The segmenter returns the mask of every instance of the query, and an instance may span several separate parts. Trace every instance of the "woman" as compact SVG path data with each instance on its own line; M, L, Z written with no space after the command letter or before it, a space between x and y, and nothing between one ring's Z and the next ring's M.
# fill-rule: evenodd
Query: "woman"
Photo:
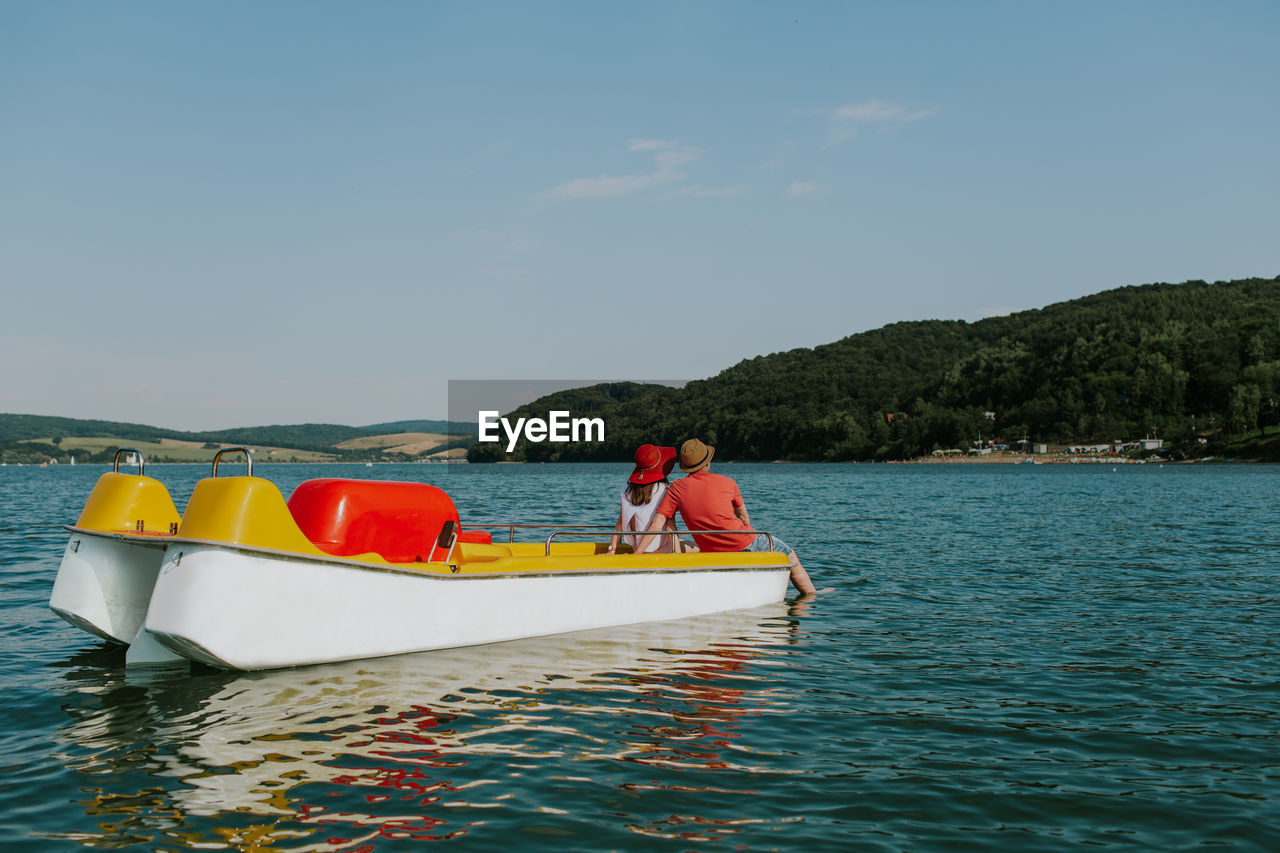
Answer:
M644 444L637 449L634 456L635 468L622 491L620 512L608 548L608 553L616 553L620 537L624 534L633 550L649 524L655 510L666 491L669 474L676 462L676 448ZM683 549L676 535L662 535L654 538L645 553L664 553L679 552ZM664 531L675 531L675 521L671 518L664 527Z

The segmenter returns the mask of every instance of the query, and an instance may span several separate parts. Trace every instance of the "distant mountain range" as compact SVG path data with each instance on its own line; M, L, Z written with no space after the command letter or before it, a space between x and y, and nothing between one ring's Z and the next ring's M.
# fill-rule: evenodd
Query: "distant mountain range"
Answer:
M711 378L676 388L619 383L559 392L519 408L506 417L544 417L554 409L605 420L606 441L595 443L520 442L510 455L498 444L477 444L467 453L470 461L525 460L531 461L626 460L641 442L675 445L694 435L717 447L717 458L744 460L896 460L948 449L967 449L980 440L1027 441L1050 444L1099 442L1155 436L1179 455L1227 454L1280 459L1280 278L1125 287L1042 308L974 322L930 321L897 323L810 349L804 348L748 359Z
M606 421L604 442L557 443L520 441L510 455L502 444L474 444L475 424L415 419L357 427L329 424L274 425L203 432L185 432L138 424L0 413L0 460L10 463L53 459L110 460L116 446L146 442L148 460L191 461L207 459L222 445L251 445L268 461L410 460L466 451L470 461L627 461L641 442L675 445L694 435L716 446L718 460L895 460L947 449L967 449L980 440L1084 443L1157 436L1178 455L1234 455L1280 460L1280 278L1125 287L1038 309L977 321L927 321L896 323L834 342L745 360L711 378L678 388L622 382L571 389L543 397L508 414L508 419L542 417L557 409Z
M274 425L199 432L181 431L141 424L21 414L0 414L0 461L8 463L32 463L53 459L65 462L74 456L80 461L110 461L118 446L143 446L149 461L203 461L221 446L242 445L265 449L264 459L319 461L413 460L468 446L476 425L436 420L409 420L363 426L324 424Z

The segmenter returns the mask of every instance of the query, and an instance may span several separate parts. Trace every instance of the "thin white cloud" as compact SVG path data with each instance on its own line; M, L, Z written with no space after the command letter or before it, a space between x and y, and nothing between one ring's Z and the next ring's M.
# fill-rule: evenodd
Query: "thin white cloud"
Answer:
M774 157L758 165L764 169L776 169L786 164L789 160L791 151L794 146L794 141L790 140L786 140L779 144Z
M892 104L877 100L872 100L860 104L846 105L837 108L834 112L832 118L839 120L849 120L863 122L883 122L896 120L902 117L905 112L904 108L896 104Z
M900 104L873 99L859 103L843 105L832 111L829 117L829 128L826 146L831 147L856 138L860 130L866 127L874 127L881 133L892 128L933 116L937 113L937 109L910 109Z
M602 199L633 195L685 180L687 176L682 167L696 160L700 153L699 149L663 140L651 139L632 139L627 142L627 152L632 153L643 153L652 156L653 170L648 173L620 175L606 175L576 178L552 188L542 195L546 198L560 200Z
M814 195L817 191L817 185L813 182L796 181L791 183L787 190L788 197L797 198Z
M734 185L723 187L710 187L702 185L694 185L679 189L674 194L678 196L697 198L742 198L749 195L749 189L743 185Z
M685 174L678 170L661 168L652 173L643 175L612 176L608 175L586 178L577 178L553 188L546 193L547 198L567 200L580 199L603 199L630 195L684 179Z
M698 150L690 147L672 147L656 152L654 156L655 164L661 168L673 168L687 164L698 158Z

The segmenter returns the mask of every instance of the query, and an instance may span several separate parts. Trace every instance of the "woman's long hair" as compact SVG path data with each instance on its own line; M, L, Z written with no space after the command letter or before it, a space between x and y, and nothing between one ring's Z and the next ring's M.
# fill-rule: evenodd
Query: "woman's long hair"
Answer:
M655 488L658 482L669 484L669 479L665 477L661 480L645 484L637 484L628 482L626 488L626 496L629 502L635 506L642 506L648 503L651 499Z

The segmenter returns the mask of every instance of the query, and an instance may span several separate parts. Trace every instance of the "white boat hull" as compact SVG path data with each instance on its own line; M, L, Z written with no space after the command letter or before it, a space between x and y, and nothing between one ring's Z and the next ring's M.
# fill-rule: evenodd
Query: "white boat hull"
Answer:
M76 530L70 538L56 577L50 599L50 609L69 623L109 641L126 644L133 641L145 619L152 593L164 556L164 543L148 543L125 539L117 535Z
M323 561L280 553L188 542L170 544L151 596L145 627L160 643L184 657L226 669L255 670L349 660L481 644L754 607L782 600L788 584L788 565L621 571L617 570L497 575L443 575L404 569L362 566L347 560Z

